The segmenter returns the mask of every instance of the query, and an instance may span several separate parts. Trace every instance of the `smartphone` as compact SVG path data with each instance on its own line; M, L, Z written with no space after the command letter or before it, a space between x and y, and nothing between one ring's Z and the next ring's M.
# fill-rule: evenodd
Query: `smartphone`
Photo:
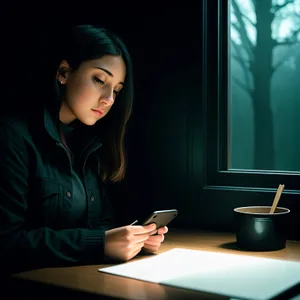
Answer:
M147 225L151 223L155 223L157 227L157 229L161 227L165 226L171 222L178 214L178 211L175 209L171 209L169 210L165 210L155 211L141 224L143 225Z

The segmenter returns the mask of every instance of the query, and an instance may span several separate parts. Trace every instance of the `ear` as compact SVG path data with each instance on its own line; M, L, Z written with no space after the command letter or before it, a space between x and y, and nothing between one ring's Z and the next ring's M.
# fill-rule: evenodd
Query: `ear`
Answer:
M67 61L63 59L59 66L57 70L56 77L56 78L61 84L65 84L67 81L71 71L71 69Z

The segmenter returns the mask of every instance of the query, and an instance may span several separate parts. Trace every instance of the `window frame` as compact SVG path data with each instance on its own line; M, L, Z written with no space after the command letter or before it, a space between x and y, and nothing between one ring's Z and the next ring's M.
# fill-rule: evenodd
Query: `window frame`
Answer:
M228 103L228 73L228 47L229 25L228 10L230 6L230 0L227 1L217 0L217 4L213 1L205 0L203 6L203 80L202 90L203 104L203 112L202 116L204 121L205 139L206 142L204 163L205 167L205 182L204 184L206 189L220 189L262 190L267 191L277 189L278 185L284 183L286 193L299 194L300 173L288 171L277 171L233 169L227 170L227 164L229 156L228 146L229 148Z

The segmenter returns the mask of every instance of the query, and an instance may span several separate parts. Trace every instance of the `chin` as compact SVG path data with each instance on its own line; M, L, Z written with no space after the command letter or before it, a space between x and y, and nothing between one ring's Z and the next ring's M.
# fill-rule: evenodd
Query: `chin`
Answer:
M80 121L80 122L88 126L91 126L95 124L98 120L97 120L94 118L83 118L78 120Z
M82 123L88 126L92 126L98 121L104 117L107 113L105 112L103 115L96 117L92 115L87 114L83 114L82 116L77 115L78 120Z

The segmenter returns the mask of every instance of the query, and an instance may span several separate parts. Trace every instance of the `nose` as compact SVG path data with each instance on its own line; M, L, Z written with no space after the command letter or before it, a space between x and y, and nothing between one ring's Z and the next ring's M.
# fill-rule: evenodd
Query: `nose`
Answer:
M114 91L112 90L107 90L100 98L100 103L106 106L111 106L114 102Z

